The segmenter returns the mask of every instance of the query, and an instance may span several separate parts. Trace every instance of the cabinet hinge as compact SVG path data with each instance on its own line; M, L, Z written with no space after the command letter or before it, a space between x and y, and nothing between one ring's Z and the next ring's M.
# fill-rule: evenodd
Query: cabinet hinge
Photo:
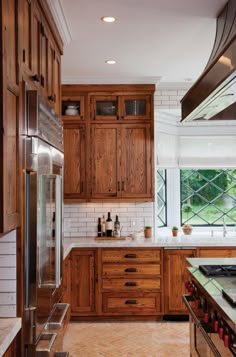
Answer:
M22 54L22 60L25 64L26 56L26 51L27 50L23 49Z
M53 55L55 61L56 58L56 51L54 49Z

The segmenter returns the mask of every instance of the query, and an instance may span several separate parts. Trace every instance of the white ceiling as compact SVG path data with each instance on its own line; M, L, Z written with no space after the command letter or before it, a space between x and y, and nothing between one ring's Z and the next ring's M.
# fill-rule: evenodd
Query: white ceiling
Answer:
M200 75L208 60L213 46L216 28L216 16L228 0L59 0L53 1L48 1L60 10L56 20L60 22L61 33L66 41L71 37L70 43L65 44L62 62L62 83L154 83L163 82L176 83L183 82L189 79L195 80ZM118 19L114 24L105 24L99 19L103 16L113 16ZM114 65L104 64L107 59L114 59L118 62Z

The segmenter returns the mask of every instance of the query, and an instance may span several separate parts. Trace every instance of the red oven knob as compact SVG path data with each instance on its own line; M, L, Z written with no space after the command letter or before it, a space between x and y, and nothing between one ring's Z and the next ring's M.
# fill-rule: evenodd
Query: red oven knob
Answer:
M219 322L216 320L215 320L213 325L214 327L214 332L217 332L219 327Z
M229 346L229 336L230 335L226 334L224 336L224 346L228 348Z
M218 331L218 332L220 339L223 339L223 330L224 332L223 327L220 327Z
M200 300L198 297L194 302L195 308L198 309L200 305Z
M203 319L205 323L208 323L209 321L209 313L207 312L204 313L204 318Z

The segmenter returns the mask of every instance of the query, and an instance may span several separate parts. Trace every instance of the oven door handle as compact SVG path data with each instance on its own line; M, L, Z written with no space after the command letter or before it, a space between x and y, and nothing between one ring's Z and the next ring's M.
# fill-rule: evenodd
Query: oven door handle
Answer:
M196 326L200 331L206 342L210 348L212 352L213 352L215 357L221 357L221 354L220 354L211 340L208 335L199 319L197 317L189 302L192 301L192 296L187 295L183 295L182 298L189 312L189 313L193 320Z

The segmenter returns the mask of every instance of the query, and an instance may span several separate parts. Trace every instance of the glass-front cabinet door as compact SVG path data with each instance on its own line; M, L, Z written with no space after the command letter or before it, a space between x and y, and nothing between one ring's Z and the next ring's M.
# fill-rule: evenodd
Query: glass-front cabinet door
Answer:
M62 100L62 106L61 110L63 118L63 121L76 121L85 120L85 105L84 101L85 101L83 96L69 96L67 97L63 97Z
M118 105L118 96L108 95L101 95L97 96L92 96L91 99L91 119L94 120L118 120L119 118Z
M147 95L129 95L125 96L121 96L120 99L120 111L121 119L133 120L140 119L151 119L151 96Z

